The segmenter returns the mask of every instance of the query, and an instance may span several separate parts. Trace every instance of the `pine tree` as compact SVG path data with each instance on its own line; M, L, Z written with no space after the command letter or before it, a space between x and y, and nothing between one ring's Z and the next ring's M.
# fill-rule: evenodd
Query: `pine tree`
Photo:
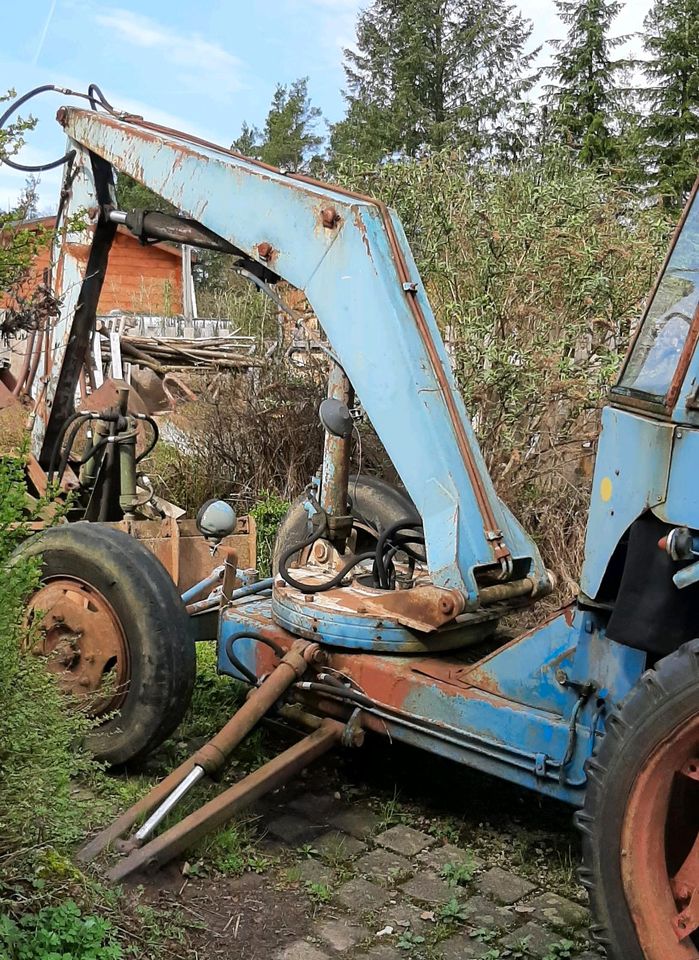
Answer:
M299 170L308 166L324 139L313 131L321 115L321 111L311 104L308 94L308 78L300 78L288 86L278 84L262 131L243 122L240 136L231 144L233 149L277 167Z
M396 153L413 157L424 150L459 144L477 154L497 152L507 141L507 116L518 106L523 93L533 84L534 77L527 77L534 54L523 52L531 34L531 25L507 0L375 0L357 18L357 50L344 50L345 61L347 116L332 128L331 145L335 158L350 153L373 161Z
M645 126L645 143L653 188L669 207L681 206L690 190L697 175L697 157L699 153L699 0L656 0L645 21L644 48L650 59L644 63L644 71L649 82L646 99L650 109Z
M590 163L614 159L616 151L612 126L616 103L616 72L624 64L611 60L611 52L626 38L609 36L611 25L623 6L616 0L556 0L559 16L568 27L566 40L553 42L557 50L553 65L547 72L553 81L549 89L552 111L552 122L562 140L577 149L581 162Z

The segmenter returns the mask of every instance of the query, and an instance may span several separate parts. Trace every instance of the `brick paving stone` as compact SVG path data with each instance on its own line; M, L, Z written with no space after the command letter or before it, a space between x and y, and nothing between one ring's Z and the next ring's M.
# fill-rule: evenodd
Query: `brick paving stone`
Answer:
M528 902L527 906L533 907L533 918L550 926L558 928L577 929L589 925L590 915L588 910L576 903L551 892L547 892Z
M339 888L336 894L337 900L349 910L358 915L379 909L385 905L390 898L390 894L374 883L360 878L356 878L349 881Z
M470 937L467 934L463 933L454 936L440 943L437 948L444 960L478 960L492 951L492 945L482 943Z
M321 831L303 817L293 814L285 814L267 824L267 831L289 845L297 845L316 836Z
M481 892L492 897L502 904L511 904L525 897L535 890L535 885L514 874L508 872L498 867L493 867L476 880L476 884Z
M436 843L435 839L427 834L408 826L397 825L376 836L375 841L381 846L408 857L416 855Z
M527 955L541 960L548 954L555 943L559 943L561 938L560 933L556 933L532 921L513 931L500 941L500 945L508 949L523 949Z
M297 876L302 883L311 883L328 885L332 882L334 875L333 870L323 862L313 859L309 859L296 864L291 868L289 872L291 876Z
M422 919L422 914L427 911L408 903L388 904L376 922L376 929L380 930L387 926L392 927L397 934L409 930L414 933L422 934L430 928L434 926L434 922L426 919Z
M469 899L461 906L470 925L479 928L493 929L504 932L521 922L520 918L504 907L496 904L481 896L474 896Z
M474 855L469 851L452 844L448 844L425 851L416 858L424 865L438 873L448 864L459 865L466 863L473 864L474 871L484 866L484 861Z
M367 953L362 955L361 960L405 960L405 953L388 944L382 944L373 948Z
M391 885L396 882L402 881L410 877L414 871L414 867L409 860L388 850L376 849L361 857L354 865L355 869L360 873L385 885Z
M285 948L274 956L279 960L328 960L328 955L313 945L304 940L298 940Z
M325 823L329 822L332 816L333 808L337 806L337 802L332 795L323 794L304 793L291 800L285 807L306 817L312 822L318 822Z
M313 842L313 846L322 858L338 863L351 860L366 850L366 844L354 837L336 830L324 834Z
M363 940L370 936L370 931L365 927L340 919L326 922L314 928L314 933L336 952L344 952L350 949Z
M441 905L448 902L458 895L458 891L450 886L444 881L432 873L424 871L419 873L413 878L402 886L402 891L412 898L425 903Z
M355 808L343 810L332 817L331 823L335 827L361 840L365 839L374 832L379 821L379 817L370 808L360 806Z

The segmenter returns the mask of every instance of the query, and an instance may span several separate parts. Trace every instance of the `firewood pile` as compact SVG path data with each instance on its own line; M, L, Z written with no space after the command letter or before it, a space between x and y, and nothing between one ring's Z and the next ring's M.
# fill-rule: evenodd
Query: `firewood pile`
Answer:
M195 339L145 337L123 334L119 337L122 359L126 362L151 369L160 376L170 372L190 371L194 369L209 370L240 370L264 366L265 359L252 355L249 339L232 336ZM102 336L102 352L106 359L111 359L109 336Z

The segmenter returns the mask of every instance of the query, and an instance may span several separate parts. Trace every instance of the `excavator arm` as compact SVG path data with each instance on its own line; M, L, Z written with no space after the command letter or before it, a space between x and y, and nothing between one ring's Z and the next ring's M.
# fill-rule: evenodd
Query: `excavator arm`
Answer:
M206 142L130 116L62 107L57 116L75 153L65 172L57 237L56 291L62 298L62 316L54 331L53 351L64 353L59 376L44 376L45 392L34 427L34 443L44 461L68 412L64 407L87 350L116 222L113 170L130 175L180 210L185 237L242 255L303 291L423 520L429 571L434 585L460 591L469 607L478 605L478 572L490 571L505 580L530 578L534 593L548 588L548 577L535 544L496 495L461 397L428 298L397 215L379 201L295 174L288 174ZM95 229L91 244L83 227L72 227L78 213Z

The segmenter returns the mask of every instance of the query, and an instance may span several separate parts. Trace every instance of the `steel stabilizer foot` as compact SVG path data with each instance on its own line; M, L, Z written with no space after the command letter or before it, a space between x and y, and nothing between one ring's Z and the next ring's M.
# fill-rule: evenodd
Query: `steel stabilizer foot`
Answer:
M149 849L148 838L176 805L204 776L215 774L223 768L234 749L286 692L303 674L317 651L317 645L298 640L269 675L214 737L115 821L102 831L79 851L76 858L81 862L89 862L108 847L120 841L122 852L133 853L136 848ZM323 746L319 753L324 752L330 739L330 730L336 739L342 734L342 724L338 731L315 718L313 734L272 762L272 772L268 772L269 764L253 774L253 790L261 775L261 783L267 783L268 776L273 775L281 782L300 768L295 766L298 747L303 758L309 750L308 763L316 754L319 741ZM120 840L143 818L148 818L133 836ZM248 798L247 787L242 790L243 802L249 802L262 794L255 792ZM291 765L287 775L285 762L279 767L276 762L288 757ZM208 804L192 816L200 822L201 814L212 805ZM238 791L251 779L247 778L231 790ZM235 800L233 809L239 809L240 800ZM313 739L322 729L324 736ZM276 780L266 789L271 789L278 784Z
M221 826L244 807L285 783L310 763L327 752L342 739L344 724L325 718L316 730L188 816L177 824L115 864L107 873L107 878L115 883L121 881L136 871L156 869L168 862L211 831Z

